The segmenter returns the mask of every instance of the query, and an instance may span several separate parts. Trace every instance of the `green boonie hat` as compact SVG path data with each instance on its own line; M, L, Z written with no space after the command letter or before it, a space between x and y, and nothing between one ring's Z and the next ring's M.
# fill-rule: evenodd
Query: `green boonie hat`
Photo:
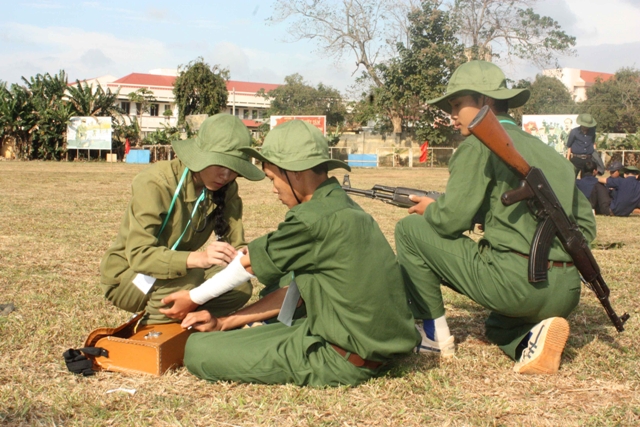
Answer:
M509 100L508 105L509 108L516 108L525 104L529 98L531 92L527 89L508 89L506 85L506 77L500 68L490 62L482 61L470 61L457 68L449 81L445 95L441 97L427 101L428 104L434 104L439 108L450 114L451 112L451 107L448 101L452 98L469 94L475 92L497 100Z
M597 123L593 117L589 114L584 113L579 115L578 116L576 120L577 124L588 128L594 127L598 124Z
M180 160L193 172L198 172L212 165L225 167L252 181L262 180L265 176L263 172L251 163L249 156L242 152L241 148L250 146L251 139L249 131L239 118L225 113L221 113L207 118L202 124L196 137L192 139L173 141L172 146Z
M623 169L625 173L630 172L640 173L640 169L638 167L634 166L627 166L623 168Z
M318 128L304 121L298 120L292 120L277 126L268 133L260 151L250 148L242 148L241 151L261 161L273 164L285 170L297 172L307 170L326 162L329 170L337 168L352 169L344 162L330 158L327 141Z

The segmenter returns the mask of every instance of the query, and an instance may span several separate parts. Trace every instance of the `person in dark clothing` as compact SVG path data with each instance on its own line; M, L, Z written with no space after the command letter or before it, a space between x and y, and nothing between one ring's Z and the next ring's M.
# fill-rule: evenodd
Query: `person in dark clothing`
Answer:
M614 177L613 175L606 180L606 186L611 189L615 190L612 194L611 210L613 215L618 216L628 216L637 209L640 209L640 182L638 178L640 174L640 170L634 166L628 166L623 168L623 177Z
M597 174L597 165L591 160L587 160L584 165L581 171L581 179L576 179L576 185L589 200L592 208L597 215L612 215L610 207L611 199L608 189L600 182L596 176Z
M576 176L583 168L587 160L591 160L596 147L595 142L595 128L597 124L590 114L580 114L576 121L580 126L571 130L567 142L567 157L572 163L576 170Z

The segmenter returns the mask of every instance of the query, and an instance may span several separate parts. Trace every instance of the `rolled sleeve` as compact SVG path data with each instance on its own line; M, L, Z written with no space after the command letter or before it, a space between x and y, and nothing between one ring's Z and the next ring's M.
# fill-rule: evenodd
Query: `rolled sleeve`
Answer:
M287 215L284 222L280 224L277 230L253 241L248 245L252 268L259 281L267 286L279 283L280 279L289 272L301 269L308 269L315 264L314 238L311 231L307 225L296 218L290 211Z

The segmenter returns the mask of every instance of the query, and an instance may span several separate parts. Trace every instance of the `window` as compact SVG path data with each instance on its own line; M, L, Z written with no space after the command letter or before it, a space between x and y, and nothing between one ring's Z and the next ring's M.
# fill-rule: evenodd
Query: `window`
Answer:
M262 110L258 110L258 119L262 119L264 117L264 113L263 115L264 111Z
M245 109L243 113L243 119L249 119L249 110Z
M141 103L136 103L136 115L140 116L141 114L142 116L142 107Z
M252 119L254 120L258 119L258 111L256 110L252 110Z
M171 111L172 109L170 104L165 104L164 107L164 111L169 111L167 110Z
M150 104L149 109L149 115L152 116L158 116L159 114L159 104Z
M120 104L120 108L123 110L124 114L130 115L130 102L121 102Z

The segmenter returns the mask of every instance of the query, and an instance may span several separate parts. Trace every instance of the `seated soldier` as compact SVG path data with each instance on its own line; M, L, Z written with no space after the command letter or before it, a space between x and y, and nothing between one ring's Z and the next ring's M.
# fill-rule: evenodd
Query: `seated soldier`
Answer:
M242 151L262 161L265 174L273 183L273 192L290 209L276 230L249 243L247 255L241 254L224 271L191 292L182 291L164 300L175 305L166 315L181 317L179 306L186 307L189 311L237 283L242 283L251 272L270 289L276 289L254 304L228 316L216 318L206 311L190 312L181 323L184 328L191 327L199 331L217 331L190 335L186 345L184 363L188 370L199 377L211 381L232 381L271 384L289 383L317 386L355 385L381 373L381 367L396 355L410 352L420 341L407 302L401 273L393 251L374 219L349 198L335 178L328 178L327 171L339 167L350 169L344 162L329 159L327 142L318 129L305 122L295 120L275 127L267 136L260 152L249 148ZM251 323L276 317L281 321L257 327L238 329ZM306 317L290 320L297 303L304 306ZM214 283L218 277L227 277L227 270L234 271L224 283Z
M570 257L556 238L551 245L548 261L548 281L532 284L528 280L529 251L538 223L525 201L506 206L501 203L501 195L519 186L520 177L468 130L469 126L483 106L489 106L512 140L515 148L530 165L538 167L543 171L568 216L576 221L588 242L596 235L595 219L589 204L574 184L574 167L552 148L522 130L507 113L508 109L522 106L529 97L528 89L507 89L505 75L496 65L483 61L471 61L459 67L453 74L443 97L429 101L450 114L455 126L466 138L456 151L449 164L450 174L445 193L437 199L411 196L418 204L408 210L419 214L403 218L396 226L396 244L399 262L403 271L411 308L416 318L424 321L418 326L422 336L419 352L452 356L455 350L454 339L447 324L441 286L445 285L467 296L491 312L485 323L487 338L517 362L513 369L519 373L540 373L549 374L557 372L569 333L569 326L566 318L578 304L581 291L580 276ZM484 237L477 243L463 234L471 226L472 220L478 213L484 220Z
M618 216L628 216L637 209L640 209L640 182L638 178L640 171L636 166L627 166L622 169L623 177L615 177L613 175L606 179L606 186L612 190L611 210L613 215Z
M596 163L588 159L584 164L581 174L581 178L576 180L576 185L589 200L592 208L597 215L612 215L610 207L611 199L608 189L601 183L599 181L597 176L598 172Z

